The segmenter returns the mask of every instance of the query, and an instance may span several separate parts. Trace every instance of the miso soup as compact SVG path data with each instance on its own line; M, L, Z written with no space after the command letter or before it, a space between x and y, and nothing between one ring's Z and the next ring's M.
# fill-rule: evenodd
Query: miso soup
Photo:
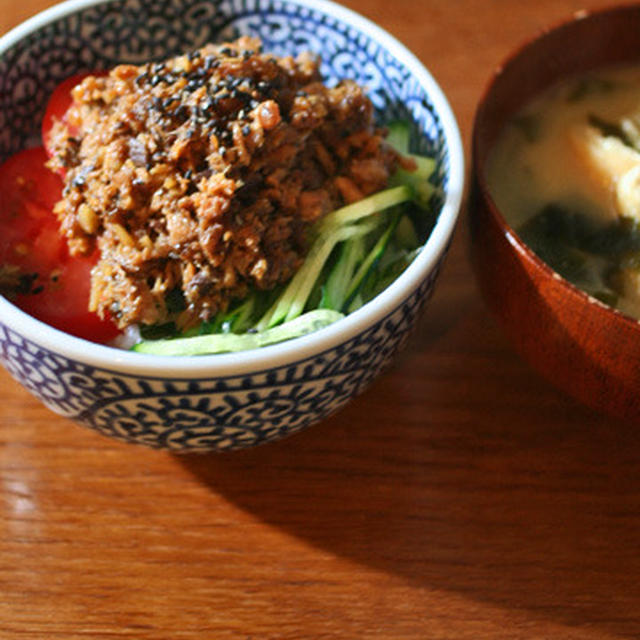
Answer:
M561 275L591 295L640 319L640 67L611 69L574 78L552 88L528 105L507 124L489 159L487 178L494 200L510 224L536 253Z

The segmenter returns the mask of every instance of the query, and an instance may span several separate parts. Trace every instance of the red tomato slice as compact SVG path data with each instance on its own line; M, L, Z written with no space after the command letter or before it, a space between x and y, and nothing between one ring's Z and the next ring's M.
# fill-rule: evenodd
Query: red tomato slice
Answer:
M62 193L62 179L46 168L47 154L43 148L24 150L13 156L0 167L0 264L18 266L23 274L36 274L31 293L18 295L14 301L24 311L53 326L74 335L98 342L107 342L119 333L112 321L103 321L97 315L88 311L91 269L97 260L97 256L82 258L70 257L65 240L59 232L58 222L52 210Z
M71 91L83 80L90 75L99 76L107 75L105 71L95 71L90 73L86 72L73 75L58 85L52 94L47 105L44 117L43 118L41 131L43 144L50 157L51 155L51 150L49 146L49 139L51 130L56 120L64 121L67 112L72 103Z
M95 263L95 258L84 257L80 258L75 257L68 260L57 269L50 273L47 279L40 279L35 282L36 287L42 283L43 289L37 293L17 296L15 302L23 311L56 328L71 334L91 341L104 343L116 337L119 331L111 321L103 320L96 314L87 310L90 290L90 273Z
M49 159L42 148L31 148L18 153L9 158L1 167L0 178L0 200L1 214L3 219L9 214L15 216L23 203L35 204L50 212L60 196L62 188L61 180L56 174L46 169L45 162Z

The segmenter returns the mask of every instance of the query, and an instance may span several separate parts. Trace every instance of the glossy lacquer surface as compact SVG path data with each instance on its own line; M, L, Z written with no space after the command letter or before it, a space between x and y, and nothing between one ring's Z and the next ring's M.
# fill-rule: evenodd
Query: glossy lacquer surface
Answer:
M533 39L508 59L496 74L480 103L474 124L472 162L474 168L470 201L471 244L475 267L485 299L524 358L558 387L598 411L640 425L640 323L591 298L558 276L525 245L506 221L509 212L500 211L494 201L486 178L492 149L505 121L515 116L520 106L564 79L598 68L638 63L637 35L640 29L640 4L584 13Z
M470 266L468 228L462 220L433 299L414 337L394 367L348 407L321 425L273 444L228 454L177 456L114 442L52 414L7 376L0 372L0 638L298 639L349 638L422 639L615 639L640 637L640 436L630 423L596 414L557 391L518 356L484 304ZM604 6L605 2L480 0L424 1L349 0L346 4L381 24L414 51L440 82L456 112L468 150L474 110L495 67L523 40L581 8ZM3 3L0 26L3 32L47 5L41 0Z

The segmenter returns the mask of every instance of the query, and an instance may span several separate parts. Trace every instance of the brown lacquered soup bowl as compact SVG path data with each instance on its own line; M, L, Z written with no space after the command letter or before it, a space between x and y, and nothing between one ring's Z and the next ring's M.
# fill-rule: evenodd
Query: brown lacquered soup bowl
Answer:
M473 174L470 202L470 220L473 264L483 296L517 350L537 370L557 387L592 408L610 415L640 424L640 322L605 305L575 287L555 273L524 244L499 211L489 191L486 174L488 157L504 125L521 107L550 86L569 76L601 67L640 60L640 4L591 13L580 13L570 20L544 32L518 49L495 73L478 108L474 125L472 154Z

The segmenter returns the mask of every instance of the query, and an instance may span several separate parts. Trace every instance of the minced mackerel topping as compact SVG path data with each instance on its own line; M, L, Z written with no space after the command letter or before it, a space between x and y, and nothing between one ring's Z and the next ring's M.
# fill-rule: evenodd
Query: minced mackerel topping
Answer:
M112 317L121 328L137 324L156 324L171 321L183 329L210 319L235 299L245 298L250 288L269 289L290 278L305 257L307 228L330 210L383 189L398 160L374 125L372 105L362 88L349 80L329 89L321 82L318 60L309 55L284 59L262 52L259 40L242 38L230 44L209 45L186 56L142 66L120 65L104 77L89 76L73 92L74 102L64 122L55 124L50 143L54 153L50 168L64 173L64 198L54 207L72 254L101 254L92 274L90 310Z

